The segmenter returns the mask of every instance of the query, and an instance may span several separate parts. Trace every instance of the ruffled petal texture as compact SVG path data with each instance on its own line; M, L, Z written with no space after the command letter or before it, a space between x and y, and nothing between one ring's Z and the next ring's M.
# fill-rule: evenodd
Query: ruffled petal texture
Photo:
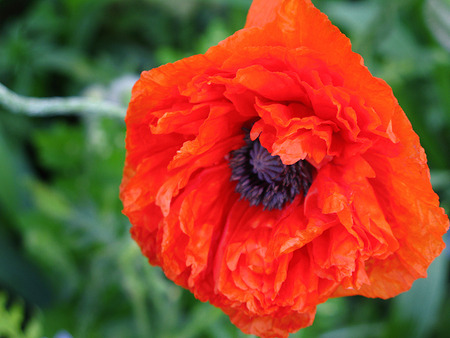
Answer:
M444 248L442 237L450 224L431 186L425 153L407 118L386 83L370 74L359 55L352 52L350 42L309 0L259 1L253 3L248 16L246 27L202 55L198 55L142 73L134 88L127 114L126 161L120 195L132 226L131 233L151 264L160 266L168 278L191 291L197 298L222 308L234 324L245 332L264 337L286 337L289 333L312 324L317 305L332 297L351 295L387 298L408 290L416 278L426 277L427 267ZM274 156L279 156L284 166L307 160L315 169L314 179L306 195L299 195L281 209L267 210L261 205L252 206L235 191L236 183L231 181L230 155L245 144L245 130Z

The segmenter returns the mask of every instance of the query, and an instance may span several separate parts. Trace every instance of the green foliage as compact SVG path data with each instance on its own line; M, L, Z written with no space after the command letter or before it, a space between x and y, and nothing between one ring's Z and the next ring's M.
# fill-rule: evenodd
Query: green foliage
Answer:
M52 337L64 330L77 337L244 337L217 308L196 301L192 295L167 280L159 269L150 266L130 237L128 220L122 215L118 195L123 166L125 129L123 121L93 116L34 118L14 115L0 108L0 288L16 298L23 299L28 308L39 307L39 316L29 319L20 303L6 307L6 295L0 292L0 337ZM250 0L100 0L10 1L0 1L0 82L20 94L36 96L82 96L97 97L126 104L132 81L124 77L196 53L201 53L243 26ZM316 4L351 38L354 50L362 54L369 69L389 83L420 137L427 153L432 173L432 182L445 208L450 209L450 155L450 62L448 46L448 23L442 19L449 6L447 0L316 0ZM391 301L371 300L360 297L333 299L319 306L315 323L291 337L446 337L450 330L449 261L447 253L429 267L429 279L417 281L411 291Z
M25 312L23 304L19 302L16 302L9 306L7 306L7 297L5 293L0 293L0 336L4 337L25 338L36 338L41 337L41 327L39 322L36 317L32 319L28 319L24 329L22 328L25 320Z

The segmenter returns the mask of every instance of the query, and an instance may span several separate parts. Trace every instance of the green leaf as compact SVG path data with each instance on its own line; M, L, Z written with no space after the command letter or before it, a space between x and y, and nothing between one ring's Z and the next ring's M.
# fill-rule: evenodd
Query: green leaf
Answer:
M450 51L450 0L427 0L424 10L424 13L428 27L433 34L437 41L448 51Z
M364 324L344 327L339 329L333 330L319 336L321 338L345 338L354 337L375 338L379 338L381 335L383 329L383 325L379 323L374 324Z
M19 302L14 302L11 306L7 307L7 297L5 293L0 293L0 336L3 337L26 338L36 338L41 337L41 331L42 331L40 323L36 317L31 318L31 320L27 319L25 326L25 330L21 330L24 323L24 313L25 311L23 303Z
M368 30L372 22L375 18L380 9L380 3L375 1L369 2L335 2L329 1L323 4L323 9L330 17L333 23L344 29L357 34L362 34Z
M51 295L49 287L39 271L33 263L21 251L13 242L10 234L0 226L0 246L1 250L0 261L0 284L12 291L20 295L28 301L41 305L48 305Z
M72 126L62 123L57 123L46 129L39 129L34 132L33 137L34 144L37 146L40 162L44 165L45 168L53 171L59 171L66 175L71 175L76 173L80 173L83 153L85 142L83 132L78 126Z
M14 162L15 158L14 154L9 146L7 141L4 136L4 134L0 124L0 159L1 163L0 168L0 207L4 207L5 211L10 210L17 210L20 204L19 192L18 185L19 179L16 168L17 168L17 163Z
M444 301L447 289L446 282L446 278L448 270L448 259L445 255L441 255L432 263L428 269L428 277L425 279L419 279L415 281L412 287L409 291L398 296L393 301L393 309L392 318L394 327L397 325L408 328L409 337L423 337L427 336L439 317L440 308Z
M39 210L44 214L58 220L69 220L72 215L72 209L69 203L64 196L56 190L36 180L29 180L27 184L33 197L36 207Z

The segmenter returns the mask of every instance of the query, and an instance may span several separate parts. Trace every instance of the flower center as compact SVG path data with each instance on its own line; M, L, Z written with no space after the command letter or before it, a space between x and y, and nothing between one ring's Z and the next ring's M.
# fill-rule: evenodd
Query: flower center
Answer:
M229 163L232 170L231 181L238 181L235 191L241 194L241 196L249 201L251 206L263 205L265 210L282 209L287 203L291 203L298 194L306 195L311 184L312 184L314 168L305 160L301 160L291 165L284 165L279 156L273 156L263 147L258 139L252 141L247 133L245 139L246 145L239 149L231 152L231 157Z

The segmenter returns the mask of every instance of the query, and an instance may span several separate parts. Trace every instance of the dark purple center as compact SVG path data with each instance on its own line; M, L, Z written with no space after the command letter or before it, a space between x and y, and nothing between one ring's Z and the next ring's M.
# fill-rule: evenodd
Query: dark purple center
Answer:
M305 160L301 160L291 165L284 165L279 156L273 156L263 147L258 139L252 142L248 134L245 138L246 144L241 148L232 152L229 164L232 170L231 181L238 181L235 189L241 196L249 201L251 206L256 206L262 204L266 210L278 209L282 209L287 203L291 203L297 195L301 194L306 195L313 179L313 172L314 168Z

